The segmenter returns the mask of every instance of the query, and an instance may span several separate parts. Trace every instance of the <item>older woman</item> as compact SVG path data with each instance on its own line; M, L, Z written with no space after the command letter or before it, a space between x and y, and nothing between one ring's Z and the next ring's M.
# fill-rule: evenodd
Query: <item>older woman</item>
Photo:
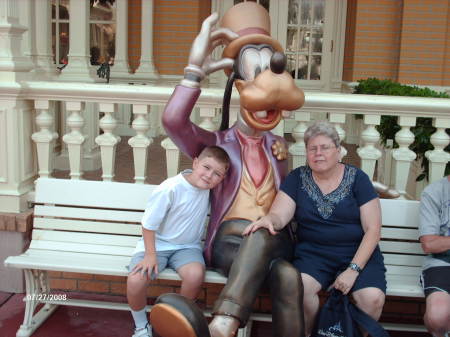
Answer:
M335 128L327 122L317 122L306 130L304 137L307 154L307 165L293 170L282 184L268 215L249 225L243 233L247 235L261 228L265 228L274 235L294 218L298 224L297 234L298 242L295 249L294 266L300 271L304 287L304 302L306 335L310 334L319 306L318 292L331 286L340 290L345 294L351 293L358 307L378 321L384 304L386 287L384 262L378 244L380 238L381 218L379 199L368 176L361 169L340 162L341 156L340 140Z

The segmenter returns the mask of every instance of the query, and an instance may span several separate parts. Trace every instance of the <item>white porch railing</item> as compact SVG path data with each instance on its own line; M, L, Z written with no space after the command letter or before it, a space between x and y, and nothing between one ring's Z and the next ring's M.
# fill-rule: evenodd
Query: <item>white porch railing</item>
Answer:
M120 104L128 104L132 106L133 120L131 127L135 134L128 143L133 151L135 183L145 183L148 159L148 148L152 141L149 131L160 118L160 112L172 93L173 87L164 86L41 82L28 82L21 85L9 86L5 84L0 89L0 99L6 100L10 97L15 100L19 99L32 102L36 112L35 123L35 131L28 135L37 145L38 176L49 176L52 171L54 142L59 136L67 147L71 179L80 179L83 173L84 144L87 139L95 139L95 146L99 146L101 155L102 179L106 181L113 180L116 146L120 139L116 131L118 121L116 113ZM437 130L430 139L435 149L428 152L427 157L430 162L430 180L434 181L443 176L446 163L450 160L450 154L444 151L450 140L444 129L450 128L450 99L444 99L362 95L332 93L307 93L305 106L292 114L292 118L286 125L294 123L292 134L295 140L288 149L293 157L293 167L305 164L305 147L303 141L303 135L308 125L316 114L320 113L336 126L342 139L352 132L350 127L356 113L363 115L363 129L361 133L357 153L361 160L361 167L370 177L374 176L376 162L382 157L384 149L379 146L380 136L375 126L380 124L381 115L399 116L400 131L396 134L395 138L400 147L391 151L395 170L391 174L394 178L393 187L401 193L402 197L417 197L408 195L407 186L411 165L417 155L407 147L415 140L410 128L415 125L417 117L431 117ZM199 111L199 124L206 129L213 130L217 127L215 120L222 104L223 89L203 89L196 106ZM178 171L179 151L167 137L161 144L167 153L167 176L173 176ZM66 113L59 117L66 126L58 135L55 126L55 116L52 101L61 101L65 106ZM239 107L239 97L234 93L231 104L231 115L237 112ZM92 128L86 128L86 120L98 119ZM86 105L97 102L98 110L87 110ZM277 133L283 133L288 127L277 128ZM89 116L85 114L100 112L99 116Z

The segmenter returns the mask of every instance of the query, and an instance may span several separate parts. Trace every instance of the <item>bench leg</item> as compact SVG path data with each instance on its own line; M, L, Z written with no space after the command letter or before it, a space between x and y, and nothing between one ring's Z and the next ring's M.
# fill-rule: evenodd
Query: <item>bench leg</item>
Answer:
M48 294L50 290L46 271L27 270L24 270L26 285L25 310L23 323L19 328L16 334L16 337L29 337L54 311L57 307L57 305L51 304L45 304L35 315L34 313L42 298L42 294Z
M251 330L253 322L252 320L248 320L247 325L245 327L238 330L237 337L250 337L251 335Z

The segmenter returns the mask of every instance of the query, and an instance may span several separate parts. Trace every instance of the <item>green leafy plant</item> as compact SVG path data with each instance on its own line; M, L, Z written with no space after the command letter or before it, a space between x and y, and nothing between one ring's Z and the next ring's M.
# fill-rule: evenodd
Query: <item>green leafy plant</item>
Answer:
M369 79L359 80L354 92L356 94L390 95L399 96L433 97L440 98L450 98L448 94L444 92L437 92L428 88L422 88L415 86L404 85L387 79L383 80L375 78L367 78ZM432 125L432 118L417 118L416 126L411 128L411 130L415 136L415 141L408 147L417 154L419 160L422 159L421 166L424 171L415 179L418 181L428 178L429 168L429 164L428 160L425 156L425 152L434 148L430 141L431 135L437 130ZM395 141L395 134L402 128L398 125L396 116L382 116L380 125L376 127L380 134L381 142L385 146L388 139L394 139L394 148L398 148L398 144ZM450 163L447 163L445 171L446 175L450 174ZM450 150L450 145L445 148L448 153ZM450 128L445 131L450 135Z

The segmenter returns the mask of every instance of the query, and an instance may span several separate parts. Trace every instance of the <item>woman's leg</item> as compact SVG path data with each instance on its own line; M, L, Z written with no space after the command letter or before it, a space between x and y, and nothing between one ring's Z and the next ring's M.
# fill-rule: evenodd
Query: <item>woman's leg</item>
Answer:
M198 262L194 262L183 265L177 271L182 280L180 294L187 298L194 300L196 299L200 290L204 280L205 270L205 266Z
M363 288L356 291L352 293L352 295L358 307L374 319L378 321L381 315L385 300L385 295L381 289L373 287L366 287L368 288Z
M319 309L319 300L318 293L322 287L320 283L310 275L301 272L304 293L303 300L304 306L305 326L305 330L306 336L310 335L312 330L317 313Z

